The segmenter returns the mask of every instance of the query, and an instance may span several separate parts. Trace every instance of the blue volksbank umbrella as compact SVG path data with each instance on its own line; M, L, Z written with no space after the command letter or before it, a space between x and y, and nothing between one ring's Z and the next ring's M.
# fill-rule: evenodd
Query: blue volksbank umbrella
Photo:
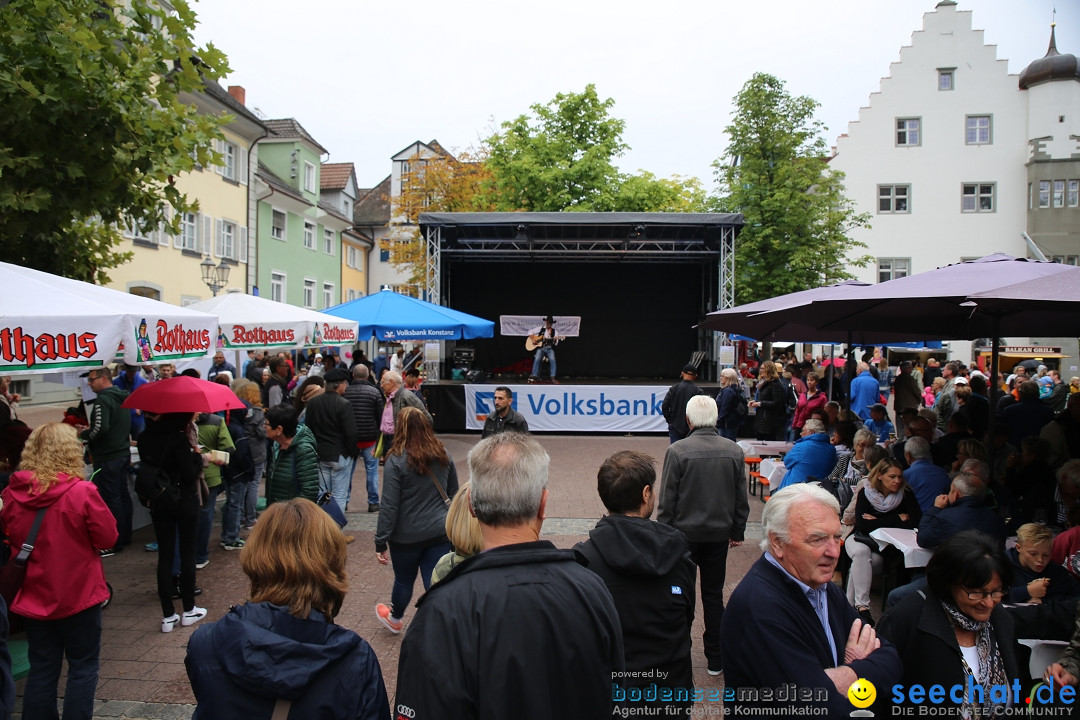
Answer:
M321 312L359 322L358 338L362 340L373 335L380 340L399 342L426 340L456 340L493 337L494 333L494 322L387 290L383 291L327 309Z

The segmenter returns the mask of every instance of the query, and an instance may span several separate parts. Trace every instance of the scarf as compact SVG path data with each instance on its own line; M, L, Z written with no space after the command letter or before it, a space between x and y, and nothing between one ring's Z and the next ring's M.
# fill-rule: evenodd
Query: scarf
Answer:
M863 491L867 499L878 513L888 513L893 511L899 506L903 499L905 490L901 487L898 491L887 496L876 490L868 484Z
M976 646L981 672L978 676L961 656L964 671L985 689L995 685L1008 685L1008 680L1000 653L992 633L992 629L989 621L976 621L965 615L952 603L939 601L948 618L951 625L976 634ZM990 692L984 692L984 700L977 715L990 716L994 713L995 704L990 700ZM966 696L961 708L961 717L975 717L976 713L973 698Z

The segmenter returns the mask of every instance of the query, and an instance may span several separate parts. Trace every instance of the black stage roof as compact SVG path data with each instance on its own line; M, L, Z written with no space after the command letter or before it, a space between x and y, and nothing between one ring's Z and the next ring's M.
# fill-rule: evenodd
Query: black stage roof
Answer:
M441 251L447 261L521 261L531 254L534 260L611 261L663 261L692 262L715 258L719 253L722 239L726 234L730 242L744 223L742 215L737 213L606 213L584 212L513 212L509 213L426 213L419 216L421 231L428 237L436 231Z

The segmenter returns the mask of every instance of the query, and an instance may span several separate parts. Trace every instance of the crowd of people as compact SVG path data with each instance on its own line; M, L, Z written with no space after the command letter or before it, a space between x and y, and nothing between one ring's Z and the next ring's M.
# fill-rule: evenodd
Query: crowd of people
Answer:
M83 422L48 423L30 433L2 497L0 520L15 549L42 524L24 584L9 609L25 619L31 669L22 705L26 717L54 717L61 661L69 662L64 717L90 717L96 684L102 603L108 599L101 560L130 543L132 499L126 490L130 445L136 443L141 464L166 472L174 489L148 502L158 553L156 583L164 632L201 623L197 570L208 565L216 506L222 505L221 550L237 550L250 586L248 601L191 634L186 662L200 717L391 717L379 660L365 640L334 622L350 584L344 567L349 536L325 505L350 508L353 475L362 463L367 512L379 513L373 559L394 569L388 602L375 606L377 620L401 640L393 712L399 717L608 717L617 712L690 716L695 702L691 628L696 616L704 621L700 650L710 675L724 675L724 703L779 710L787 700L759 691L792 685L816 691L798 701L847 717L852 685L864 679L879 688L875 709L885 713L893 698L881 688L948 685L1076 687L1080 670L1080 397L1050 371L1000 379L1003 399L991 408L987 376L957 363L900 364L895 371L872 357L853 365L837 400L820 378L835 369L761 361L754 378L726 369L715 399L696 386L697 369L688 364L662 405L671 441L661 461L631 449L612 454L597 471L597 492L608 513L578 546L563 550L540 538L548 504L548 454L513 407L513 390L500 386L481 437L468 455L469 483L460 486L455 462L434 431L431 414L389 358L378 374L361 360L347 370L330 355L312 357L304 377L288 355L251 359L241 372L216 356L207 379L229 386L244 408L216 413L141 413L120 406L144 377L140 368L95 369L86 374L97 399ZM734 439L745 425L759 441L789 440L786 477L763 507L761 556L725 603L728 551L744 542L749 513L745 455ZM871 610L874 578L893 559L869 534L880 527L917 529L917 544L934 551L925 569L881 599L882 618ZM1073 640L1060 662L1031 678L1018 638ZM945 700L970 718L1022 700L963 693ZM250 468L240 473L213 451L239 451L252 446ZM418 574L425 591L406 620ZM14 687L0 682L0 704L14 699ZM925 406L923 388L937 386L933 407ZM175 369L162 369L153 382L168 382ZM94 471L87 479L82 438ZM260 493L268 509L255 515Z

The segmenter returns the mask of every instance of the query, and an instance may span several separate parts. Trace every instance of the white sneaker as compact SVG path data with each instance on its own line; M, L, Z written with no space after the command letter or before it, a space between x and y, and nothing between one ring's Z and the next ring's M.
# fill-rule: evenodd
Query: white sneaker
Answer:
M207 560L204 561L195 565L196 569L203 569L208 566L210 562L208 558Z
M207 615L207 610L196 606L192 610L184 612L181 622L182 625L186 627L195 624Z
M181 619L179 615L174 613L172 616L163 618L162 623L162 627L161 629L163 633L170 633L176 625Z

